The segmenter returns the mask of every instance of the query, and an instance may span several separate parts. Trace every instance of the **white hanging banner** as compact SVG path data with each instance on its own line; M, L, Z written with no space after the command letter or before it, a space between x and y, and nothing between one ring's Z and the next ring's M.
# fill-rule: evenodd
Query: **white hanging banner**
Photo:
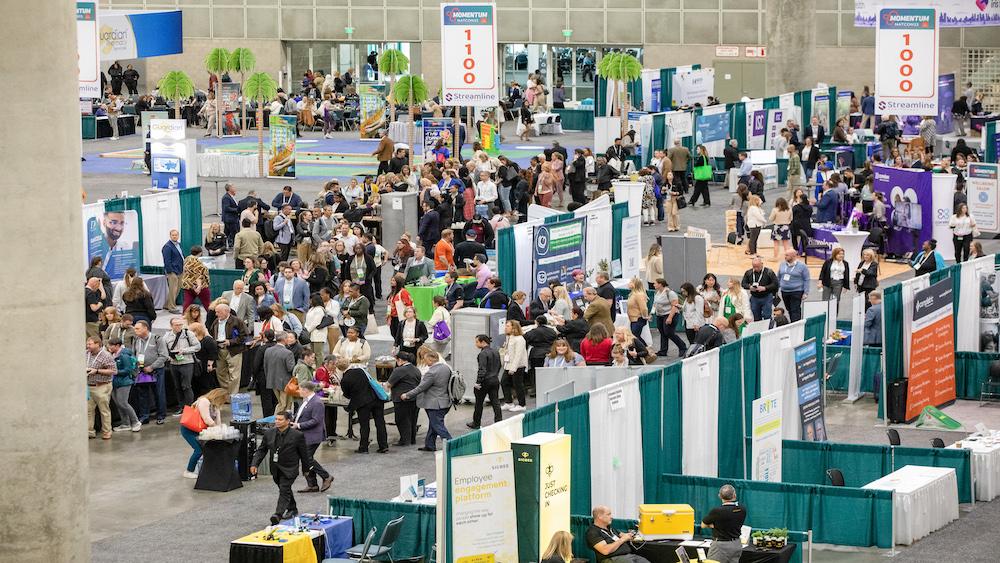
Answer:
M714 95L714 69L710 68L676 72L673 76L672 107L688 105L693 106L696 102L706 106L708 102L708 97Z
M621 224L621 249L622 275L623 279L631 279L639 276L642 260L640 245L641 216L626 217Z
M882 8L879 13L876 35L876 63L875 96L876 112L882 114L923 115L935 115L937 111L939 56L939 40L937 12L932 8Z
M589 397L589 408L591 427L601 431L591 433L591 499L594 506L604 505L609 507L613 513L627 514L644 501L641 417L641 409L638 377L632 377L623 381L593 390ZM611 393L620 391L625 408L613 409L610 397ZM609 441L608 436L616 437Z
M681 375L682 388L682 408L684 412L698 413L698 423L684 424L682 463L682 474L709 477L718 477L718 445L719 349L713 349L683 360Z
M76 3L77 15L78 66L79 98L98 98L102 97L99 65L98 20L97 4L93 2L80 2Z
M664 114L666 126L670 135L670 140L692 136L694 132L693 119L693 113L682 111L676 111L674 112L668 112ZM668 141L667 146L672 146Z
M781 482L782 427L781 411L782 407L782 393L780 391L752 401L752 428L751 457L752 461L751 480L770 482Z
M442 95L445 105L469 105L483 106L499 104L497 77L499 75L495 4L457 4L441 3L442 27L441 35L442 69Z

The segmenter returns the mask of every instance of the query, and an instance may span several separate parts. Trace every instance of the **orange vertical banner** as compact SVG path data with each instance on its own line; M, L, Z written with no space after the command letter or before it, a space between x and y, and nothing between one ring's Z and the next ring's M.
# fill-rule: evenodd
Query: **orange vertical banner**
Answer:
M907 391L906 420L910 420L918 416L925 406L939 406L955 399L954 331L952 281L949 277L915 294L913 321L911 333L909 380Z

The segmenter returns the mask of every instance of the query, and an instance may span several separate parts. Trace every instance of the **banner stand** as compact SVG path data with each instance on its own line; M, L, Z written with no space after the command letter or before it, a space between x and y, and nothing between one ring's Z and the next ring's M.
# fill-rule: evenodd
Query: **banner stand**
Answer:
M864 294L857 294L852 301L852 331L851 354L851 363L849 373L848 395L842 403L852 404L864 397L864 393L860 392L862 366L863 368L864 313Z

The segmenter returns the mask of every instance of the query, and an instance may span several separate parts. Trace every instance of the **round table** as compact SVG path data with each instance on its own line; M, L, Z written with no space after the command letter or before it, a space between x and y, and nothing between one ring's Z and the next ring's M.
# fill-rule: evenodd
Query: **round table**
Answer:
M862 263L861 254L864 244L868 239L870 233L867 231L850 232L841 230L832 232L844 250L845 254L844 260L855 268Z

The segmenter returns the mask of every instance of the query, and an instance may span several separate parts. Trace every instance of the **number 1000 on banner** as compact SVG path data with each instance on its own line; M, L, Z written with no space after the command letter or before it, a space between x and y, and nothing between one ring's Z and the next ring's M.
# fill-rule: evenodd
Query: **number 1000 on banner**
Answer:
M875 93L877 113L884 114L923 115L937 113L938 33L937 13L934 9L887 9L881 9L876 42L876 80Z
M495 4L442 4L442 68L444 105L470 105L479 106L494 105L498 103L497 76L497 49L495 12Z

